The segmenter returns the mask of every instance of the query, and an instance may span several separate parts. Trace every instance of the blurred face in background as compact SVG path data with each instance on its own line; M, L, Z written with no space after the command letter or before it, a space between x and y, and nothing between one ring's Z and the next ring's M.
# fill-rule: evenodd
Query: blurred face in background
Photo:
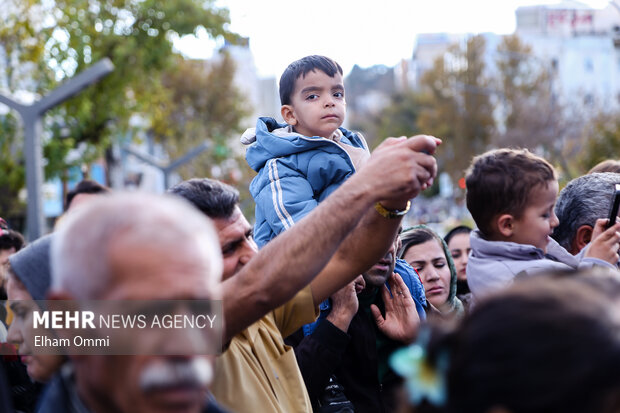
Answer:
M34 343L34 333L32 318L33 310L39 310L31 295L15 275L9 272L9 276L7 286L7 294L11 309L14 314L13 319L8 331L7 341L18 346L18 353L23 364L27 365L27 373L33 380L44 383L50 380L53 375L58 369L63 361L62 356L56 355L32 354L32 350L27 343Z
M0 288L6 288L6 282L8 278L8 271L9 259L8 261L9 256L15 253L16 249L12 247L8 249L0 249Z
M469 252L471 251L470 244L470 237L469 233L458 233L453 235L448 244L448 248L452 256L456 268L458 280L466 281L467 279L466 269L467 265Z

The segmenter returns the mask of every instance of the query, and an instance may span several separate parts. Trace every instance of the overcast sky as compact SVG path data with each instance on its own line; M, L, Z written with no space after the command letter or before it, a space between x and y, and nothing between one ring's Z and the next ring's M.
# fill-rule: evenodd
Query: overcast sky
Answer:
M393 66L403 58L411 57L417 33L447 32L452 33L470 33L493 32L499 34L513 33L515 26L515 11L517 7L541 4L558 4L552 0L310 0L217 0L218 5L229 7L231 19L230 29L250 39L250 45L259 75L278 77L289 63L301 57L311 54L323 54L339 62L347 75L355 63L365 68L377 64ZM203 33L198 39L187 37L176 44L186 55L196 58L209 58L215 44ZM581 2L596 8L604 8L609 2L605 0L586 0Z

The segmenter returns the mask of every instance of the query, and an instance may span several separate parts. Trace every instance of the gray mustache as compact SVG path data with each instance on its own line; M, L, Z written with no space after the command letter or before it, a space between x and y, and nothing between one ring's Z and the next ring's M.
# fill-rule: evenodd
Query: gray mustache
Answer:
M147 391L157 389L183 386L192 387L205 387L210 383L213 376L213 370L211 365L206 359L195 357L190 359L177 360L165 358L155 359L147 364L140 375L140 387L143 391Z

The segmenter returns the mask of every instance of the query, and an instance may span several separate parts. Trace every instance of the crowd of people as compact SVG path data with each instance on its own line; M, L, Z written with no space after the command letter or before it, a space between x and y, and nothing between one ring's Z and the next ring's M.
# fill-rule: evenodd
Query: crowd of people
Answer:
M443 141L428 135L387 139L371 153L362 135L343 128L346 104L342 68L324 56L309 56L291 63L280 80L283 124L266 116L242 135L249 165L258 173L249 188L256 205L254 218L242 214L238 189L212 178L193 178L173 186L165 194L113 191L92 181L83 181L68 194L65 212L51 233L26 244L22 236L0 219L0 288L8 304L1 308L0 411L94 413L117 412L458 412L472 413L615 412L620 410L620 378L614 370L620 363L620 276L619 272L620 224L608 225L609 204L620 177L612 160L571 181L560 192L557 173L549 162L525 149L496 148L475 157L466 173L466 201L476 228L459 225L442 236L424 224L404 229L400 223L421 191L431 186L439 170L434 155ZM71 302L123 300L221 301L223 324L219 354L185 350L195 342L193 336L162 344L155 336L134 339L145 351L131 354L43 354L32 349L32 315L58 299ZM167 352L151 351L161 344Z

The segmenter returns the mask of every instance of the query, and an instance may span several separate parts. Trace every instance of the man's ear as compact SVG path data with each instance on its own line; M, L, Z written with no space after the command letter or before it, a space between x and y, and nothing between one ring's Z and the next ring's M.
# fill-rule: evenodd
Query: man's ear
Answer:
M570 252L574 255L578 253L590 242L592 237L593 229L590 225L584 225L586 224L580 226L577 230L572 242L571 243L571 250Z
M514 217L510 214L502 214L496 219L497 225L497 230L503 237L510 238L513 234L514 221Z
M281 113L282 117L286 123L294 127L297 123L297 121L293 107L290 105L282 105L281 109Z

